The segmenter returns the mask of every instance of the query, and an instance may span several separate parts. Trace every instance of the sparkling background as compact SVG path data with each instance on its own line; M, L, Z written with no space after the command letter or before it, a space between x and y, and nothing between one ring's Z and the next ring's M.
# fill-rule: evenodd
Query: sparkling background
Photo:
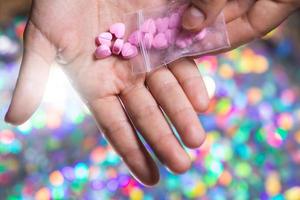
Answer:
M172 200L183 199L210 199L217 200L230 199L243 200L247 199L300 200L300 115L299 86L300 76L299 43L292 39L291 29L284 25L274 31L262 40L217 57L211 56L200 58L198 66L209 86L209 93L216 93L207 114L199 117L207 130L207 140L199 150L187 150L194 162L192 169L183 175L174 175L161 167L161 182L154 188L145 188L133 179L124 165L98 131L90 115L60 70L56 69L52 73L42 105L31 119L22 126L13 127L3 122L3 118L7 109L18 72L21 56L22 36L26 18L16 17L10 25L0 28L0 193L0 199L16 200L23 199L47 200L52 199L130 199L135 200L168 199Z

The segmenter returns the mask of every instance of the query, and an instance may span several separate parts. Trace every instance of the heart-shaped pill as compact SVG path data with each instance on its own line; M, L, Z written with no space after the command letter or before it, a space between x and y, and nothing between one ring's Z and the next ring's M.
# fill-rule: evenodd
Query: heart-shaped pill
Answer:
M152 19L149 19L145 21L141 27L141 31L145 33L150 33L154 35L156 33L157 29L155 23L156 22Z
M112 48L112 52L113 54L118 55L120 54L124 45L124 40L122 39L117 39L114 43L113 47Z
M176 38L178 34L178 30L176 29L168 29L165 34L169 43L170 44L174 44L176 40Z
M126 28L124 23L116 23L110 26L110 32L115 35L116 38L123 38L125 34L125 30Z
M169 24L169 18L167 17L163 17L165 18L159 18L155 21L157 30L159 33L163 33L167 31Z
M179 28L181 25L181 15L180 17L179 13L173 13L170 17L168 26L169 26L170 29Z
M104 44L102 44L96 49L95 53L95 57L98 59L103 59L108 57L112 55L110 54L112 54L109 46Z
M123 58L127 59L131 59L138 55L138 51L137 47L129 43L125 43L122 50L122 54Z
M176 41L176 46L183 49L187 47L188 46L185 40L180 38L179 37Z
M128 40L132 45L139 46L140 41L142 37L142 35L141 31L137 30L138 31L134 31L129 37Z
M96 43L98 46L102 44L107 44L105 45L111 46L111 41L113 37L111 33L109 32L102 32L104 33L99 34L96 39Z
M168 41L166 35L163 33L158 33L154 38L153 42L152 44L155 49L164 49L168 47Z
M153 39L154 41L154 36L150 33L146 33L143 38L143 42L146 48L149 49L152 47Z
M195 38L196 41L200 41L204 39L207 34L207 29L204 29L196 35Z

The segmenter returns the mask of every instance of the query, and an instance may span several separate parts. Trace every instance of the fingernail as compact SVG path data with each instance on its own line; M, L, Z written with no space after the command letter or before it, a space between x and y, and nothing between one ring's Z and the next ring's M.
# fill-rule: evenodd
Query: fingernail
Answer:
M194 29L201 25L205 19L205 17L203 13L197 8L193 6L192 7L188 9L187 14L186 12L185 17L183 21L183 26L188 29Z

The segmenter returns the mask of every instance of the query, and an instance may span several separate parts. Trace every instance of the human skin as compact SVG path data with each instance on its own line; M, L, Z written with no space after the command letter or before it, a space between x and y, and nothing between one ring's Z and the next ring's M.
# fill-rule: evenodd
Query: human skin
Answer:
M212 23L220 13L222 10L224 13L225 19L229 36L229 39L231 43L231 50L241 45L248 43L254 39L261 38L280 24L290 15L300 7L300 0L192 0L193 5L186 11L183 17L183 27L188 30L193 31L198 31ZM196 12L201 10L202 15Z
M163 115L161 109L166 113L178 131L185 145L191 148L198 148L204 140L204 132L196 114L206 110L209 101L203 81L192 59L182 59L173 63L166 68L162 68L146 75L132 75L128 62L113 57L103 60L94 60L93 53L95 49L94 39L97 34L108 29L110 24L120 21L124 13L131 12L141 8L150 7L167 2L163 0L130 0L125 4L115 0L92 0L88 2L83 0L35 0L33 5L25 36L24 55L17 84L10 107L6 116L7 121L14 124L20 124L27 120L37 108L41 100L47 79L51 64L59 60L63 69L93 114L99 127L110 143L122 158L136 178L146 185L154 185L159 179L159 173L155 163L137 136L133 124L146 140L161 161L173 172L182 173L189 169L191 162L188 156L174 136L170 127ZM193 0L194 8L200 8L205 15L202 21L193 19L189 12L193 7L188 10L183 19L183 25L186 29L194 31L199 30L213 21L220 11L224 10L230 41L234 48L264 35L278 25L289 15L299 7L299 1L241 0L226 1L222 0L201 1ZM207 2L206 7L198 2Z
M100 33L107 30L112 23L121 21L123 14L135 11L139 9L165 3L165 0L150 1L146 0L132 0L127 2L112 0L35 0L32 5L32 9L24 37L24 54L17 83L10 106L6 115L6 121L13 124L22 124L31 116L40 104L51 67L53 63L59 62L63 70L90 110L102 132L136 178L146 185L152 185L158 182L159 176L157 165L136 134L134 127L140 132L162 163L174 173L183 173L191 167L191 160L174 135L171 128L164 116L162 110L166 113L178 131L185 145L191 148L198 148L204 140L205 134L196 114L207 109L209 101L206 89L198 70L193 60L189 59L182 59L149 74L134 75L128 62L115 57L99 60L94 59L95 43L95 37Z

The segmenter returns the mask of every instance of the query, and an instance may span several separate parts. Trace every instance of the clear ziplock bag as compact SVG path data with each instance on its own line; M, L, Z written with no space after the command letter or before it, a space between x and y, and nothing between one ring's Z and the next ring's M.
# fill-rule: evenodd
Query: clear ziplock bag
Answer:
M230 47L226 26L223 14L219 15L214 23L204 29L200 32L188 32L181 27L181 21L184 11L191 5L189 0L176 0L170 1L164 5L158 7L139 10L134 13L126 14L124 20L128 31L127 35L129 42L135 45L139 48L139 54L134 58L130 60L132 67L134 73L142 73L149 72L159 67L164 66L180 58L194 56L199 56L210 52L228 48Z

